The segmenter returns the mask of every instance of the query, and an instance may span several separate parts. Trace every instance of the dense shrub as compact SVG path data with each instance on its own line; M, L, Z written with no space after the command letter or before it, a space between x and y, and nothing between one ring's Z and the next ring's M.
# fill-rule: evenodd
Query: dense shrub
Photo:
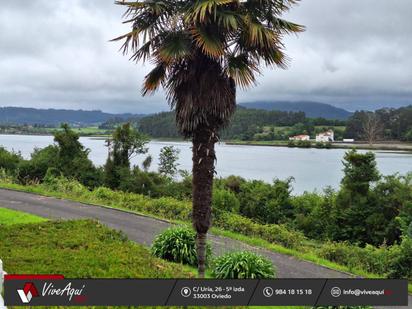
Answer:
M292 230L290 230L284 226L272 224L265 225L253 222L252 220L235 214L227 213L221 213L214 221L215 225L221 228L248 236L261 238L272 243L276 243L289 248L299 248L302 244L303 240L305 239L302 233Z
M262 181L255 180L242 183L240 187L240 192L238 196L240 203L240 210L242 215L253 219L263 223L284 223L294 217L293 208L291 202L291 184L294 179L290 178L285 181L275 179L271 185Z
M26 184L26 183L39 182L43 181L48 169L57 167L57 163L58 149L56 146L49 146L43 149L35 149L31 155L31 159L22 161L19 165L18 177L21 183Z
M185 200L190 199L192 194L191 177L187 176L180 181L175 181L170 178L154 172L149 172L142 170L135 166L131 172L128 168L118 169L116 178L118 182L116 188L122 191L133 193L142 194L147 196L156 198L159 197L172 197L178 199Z
M228 253L213 260L212 277L219 279L266 279L275 278L276 272L274 267L271 261L264 257L251 252L243 251L237 252Z
M0 147L0 169L3 169L9 172L14 172L16 169L19 163L22 159L21 155L17 153L7 151L4 147Z
M387 273L389 261L393 258L394 250L395 246L390 248L384 247L378 248L368 245L364 249L345 242L340 243L328 242L323 244L318 253L322 257L330 261L335 262L338 264L347 266L351 269L360 269L372 273L383 275Z
M221 189L215 189L213 192L212 205L213 209L219 211L224 211L238 213L240 209L240 203L235 194L230 191Z
M62 193L70 194L74 194L77 197L83 196L87 196L89 192L89 190L79 182L76 180L70 180L62 176L57 177L46 175L48 176L44 178L44 186L48 188L50 190Z
M292 197L292 203L296 216L292 225L298 230L302 231L308 238L322 240L331 238L331 237L339 228L335 223L336 206L335 205L336 193L331 189L326 189L323 194L305 192L303 195Z
M227 189L235 193L239 193L241 188L241 184L246 182L246 180L239 176L236 176L232 175L226 178L216 180L215 182L218 184L220 183L222 186L222 188Z
M173 227L175 228L170 228L157 236L153 242L151 249L152 254L155 256L169 261L186 264L194 266L197 265L196 240L196 235L195 231L187 227ZM207 258L209 258L211 254L211 249L210 245L207 245Z
M412 239L405 237L400 245L397 249L391 260L389 262L389 267L388 278L404 278L412 280Z

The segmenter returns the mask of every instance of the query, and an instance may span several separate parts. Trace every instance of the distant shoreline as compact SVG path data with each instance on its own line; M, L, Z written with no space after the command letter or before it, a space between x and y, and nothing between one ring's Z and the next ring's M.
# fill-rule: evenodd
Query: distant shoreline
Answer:
M311 148L305 148L307 149L348 149L371 150L401 151L412 152L412 143L406 143L395 141L390 141L386 142L380 142L370 145L364 142L347 143L339 142L335 142L330 144L330 148L316 148L314 142ZM223 140L220 142L228 145L251 146L276 147L299 148L306 149L303 147L289 147L287 141L245 141ZM4 133L0 133L0 137L1 135L32 136L54 136L50 133L26 133L22 134ZM178 138L152 138L152 141L163 142L184 142L185 140ZM86 134L79 134L80 137L86 137L98 139L106 139L110 135Z
M359 142L351 143L347 143L339 142L331 143L329 149L348 149L371 150L376 150L403 151L412 152L412 143L394 142L392 141L387 143L375 143L371 145L364 143ZM258 146L271 147L277 147L300 148L305 148L303 147L289 147L287 141L260 142L258 141L224 141L228 145ZM312 149L318 149L313 144ZM318 148L321 149L326 149L324 148Z

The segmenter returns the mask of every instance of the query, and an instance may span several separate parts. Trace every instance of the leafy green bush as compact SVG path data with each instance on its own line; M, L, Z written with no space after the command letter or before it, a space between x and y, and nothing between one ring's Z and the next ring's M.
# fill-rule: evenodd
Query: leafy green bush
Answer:
M265 225L253 222L252 220L232 213L222 212L214 221L214 225L223 229L248 236L261 238L269 242L279 244L288 248L300 248L305 238L301 232L296 231L289 229L282 225L269 224Z
M187 227L174 227L166 230L157 236L153 242L151 249L152 254L155 256L169 261L186 264L194 266L197 265L196 240L196 233L191 229ZM207 258L211 257L211 248L209 244L207 246Z
M378 248L368 245L364 248L352 245L346 242L337 243L335 242L328 242L323 244L318 253L322 257L330 261L335 262L341 265L344 265L352 269L361 269L365 271L383 275L388 271L387 267L394 254L390 252L396 247L385 248L387 247Z
M240 208L240 203L235 194L230 191L221 189L216 189L213 191L212 206L214 210L231 212L235 213L238 213Z
M239 176L237 176L231 175L226 178L222 179L220 179L220 181L223 185L225 189L229 189L231 191L235 193L239 193L240 192L240 188L242 183L246 182L246 180Z
M264 257L251 252L244 251L228 253L215 259L213 263L212 276L218 279L264 279L275 278L276 274L275 268L271 262L271 261Z
M68 194L73 194L77 197L82 196L88 196L89 190L78 181L73 179L68 179L62 176L55 177L52 175L47 175L49 176L44 178L44 182L42 185L49 190L55 191Z
M398 249L389 262L389 267L388 278L404 278L412 281L412 239L405 237L402 242Z
M283 181L284 180L275 179L272 184L257 180L250 181L242 183L240 187L240 192L238 195L241 207L241 214L247 217L263 223L283 223L289 219L294 217L293 208L291 204L291 185L294 178L290 178Z
M10 172L14 172L16 169L19 163L22 159L21 155L17 153L7 151L4 147L0 147L0 168L6 170Z

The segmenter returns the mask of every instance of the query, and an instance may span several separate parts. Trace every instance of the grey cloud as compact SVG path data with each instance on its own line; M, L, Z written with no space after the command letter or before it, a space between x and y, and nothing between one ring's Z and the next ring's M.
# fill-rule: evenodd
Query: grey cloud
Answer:
M150 112L168 109L162 91L152 97L141 98L140 87L144 76L150 70L150 65L132 64L118 52L119 44L107 41L129 29L121 23L122 8L114 5L112 0L34 0L30 1L10 1L3 3L0 13L0 105L97 109L114 112ZM336 104L352 110L368 102L398 105L412 102L412 35L412 20L409 15L412 10L412 2L405 0L304 0L284 18L306 25L307 31L301 35L285 38L287 52L293 61L287 71L263 69L263 76L259 78L259 86L239 93L238 98L240 102L255 100L317 100Z

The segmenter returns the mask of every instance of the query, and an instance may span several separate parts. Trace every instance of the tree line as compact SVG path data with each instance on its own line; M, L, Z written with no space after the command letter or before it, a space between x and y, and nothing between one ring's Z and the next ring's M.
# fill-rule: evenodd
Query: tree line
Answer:
M370 143L392 140L401 141L412 141L412 106L408 106L397 109L380 109L374 112L366 111L357 111L347 120L338 120L319 118L307 118L303 112L270 111L238 108L234 115L231 123L220 131L220 138L229 140L259 141L288 140L290 136L301 134L307 134L313 137L319 132L331 129L335 130L335 139L352 138L358 141L366 141ZM132 124L142 132L154 138L180 138L176 125L174 112L163 112L141 118L128 119ZM99 127L113 129L120 124L127 121L117 117L104 123Z
M331 120L320 118L313 119L306 117L304 112L271 111L250 109L239 107L234 114L232 122L220 131L220 137L224 139L231 139L250 140L259 139L258 134L264 134L267 126L276 127L292 127L293 132L300 135L304 131L315 132L315 126L323 126L328 127L341 126L345 126L345 121L339 120ZM175 120L176 116L174 112L163 112L138 119L131 120L132 124L140 131L154 138L177 138L181 136L177 129ZM106 129L110 127L114 128L123 121L117 119L117 121L113 119L99 126ZM276 135L270 135L265 138L274 139L280 139L287 140L289 132Z
M348 120L346 129L345 136L349 138L353 138L361 140L365 140L371 143L382 140L412 141L412 106L408 106L406 107L402 107L398 109L388 108L376 110L375 112L362 111L358 111Z

